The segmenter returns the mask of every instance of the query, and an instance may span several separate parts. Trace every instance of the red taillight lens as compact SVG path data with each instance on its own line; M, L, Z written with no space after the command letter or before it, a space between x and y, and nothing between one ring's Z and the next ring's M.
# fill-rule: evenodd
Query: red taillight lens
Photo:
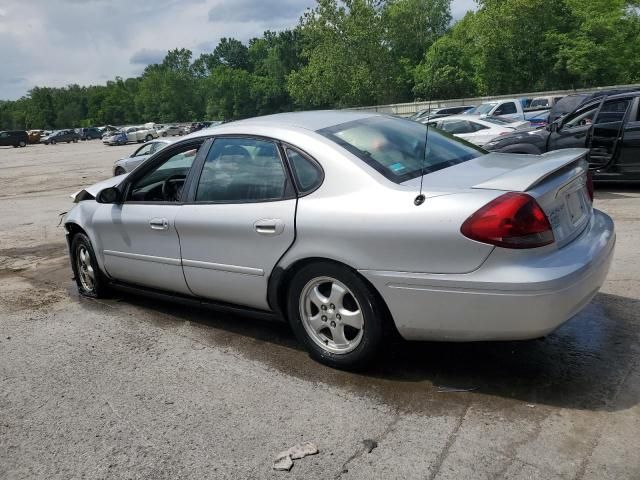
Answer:
M550 224L547 217L537 202L529 195L522 193L507 193L490 202L467 219L461 227L462 234L471 239L481 242L507 248L523 249L540 247L553 243L554 237Z
M594 199L594 188L593 177L593 173L592 171L588 171L587 176L587 180L586 184L588 192L589 197L592 203L593 203Z

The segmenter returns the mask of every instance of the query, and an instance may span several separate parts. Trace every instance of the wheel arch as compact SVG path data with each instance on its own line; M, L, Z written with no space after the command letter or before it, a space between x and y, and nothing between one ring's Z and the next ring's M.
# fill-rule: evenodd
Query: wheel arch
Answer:
M272 310L287 321L286 307L287 295L293 276L304 267L311 264L318 263L330 263L348 269L360 278L372 291L384 309L383 313L389 321L392 328L397 332L394 319L383 297L373 284L356 269L346 263L330 258L319 256L312 256L298 259L285 267L277 265L272 272L268 281L267 296L268 303Z

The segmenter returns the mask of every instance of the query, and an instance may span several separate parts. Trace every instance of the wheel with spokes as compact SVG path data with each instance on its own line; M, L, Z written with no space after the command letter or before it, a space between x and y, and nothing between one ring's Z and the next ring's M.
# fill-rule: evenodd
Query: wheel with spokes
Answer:
M84 233L79 233L74 236L71 247L72 257L72 266L76 283L80 294L84 296L95 298L100 298L105 296L108 290L106 280L99 269L91 243L88 237Z
M294 275L289 288L288 318L297 337L306 346L312 357L321 362L336 368L355 369L367 366L379 352L381 347L386 318L386 310L372 288L354 271L333 263L318 263L304 267Z

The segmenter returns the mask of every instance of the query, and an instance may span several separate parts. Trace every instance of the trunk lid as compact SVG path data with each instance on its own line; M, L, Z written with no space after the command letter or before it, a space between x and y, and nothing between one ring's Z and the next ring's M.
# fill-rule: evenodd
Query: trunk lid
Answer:
M535 198L546 214L552 227L556 244L561 247L579 235L587 225L592 215L592 206L587 187L587 179L588 165L586 159L587 149L566 149L546 153L542 155L528 155L493 153L424 176L423 190L428 197L429 192L447 190L452 193L462 190L492 190L508 192L525 192ZM420 177L405 183L406 186L419 187Z

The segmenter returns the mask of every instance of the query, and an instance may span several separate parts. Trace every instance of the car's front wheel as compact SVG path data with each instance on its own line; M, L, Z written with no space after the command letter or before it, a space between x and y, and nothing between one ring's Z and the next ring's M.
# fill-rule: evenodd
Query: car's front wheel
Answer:
M126 173L124 169L123 168L118 166L118 168L117 166L114 172L114 175L117 176L122 175Z
M100 270L89 238L83 233L77 233L73 238L71 247L72 259L72 266L78 290L81 295L93 298L101 298L107 295L108 285L106 280Z
M152 140L153 138L154 137L150 134L149 134L145 137L145 141L148 142Z
M290 283L287 308L288 318L297 337L305 346L313 358L332 367L348 369L360 369L370 364L381 350L387 319L386 308L371 287L354 271L340 265L327 262L320 262L305 266L296 273Z
M52 145L55 145L56 144L56 140L50 140L50 142L48 142Z

